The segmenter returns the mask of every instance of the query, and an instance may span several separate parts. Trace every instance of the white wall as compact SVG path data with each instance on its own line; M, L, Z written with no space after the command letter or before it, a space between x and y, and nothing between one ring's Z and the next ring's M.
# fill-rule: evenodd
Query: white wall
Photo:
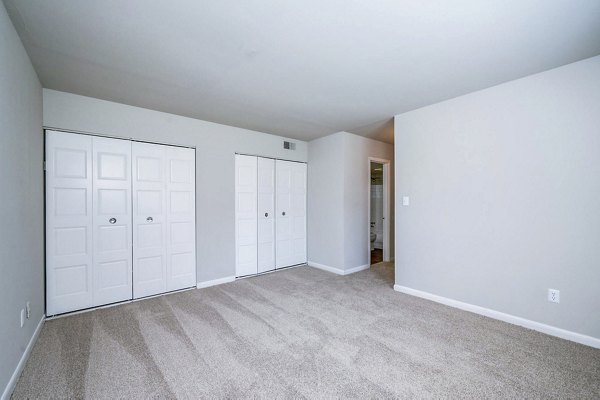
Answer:
M397 249L396 264L396 284L521 317L600 339L600 187L600 56L589 59L396 116L395 121L395 147L398 220L396 226ZM546 301L548 288L560 289L561 303L557 304ZM411 195L410 207L401 207L401 195Z
M0 120L1 124L0 143L0 325L0 394L4 391L20 360L44 312L43 215L43 178L42 89L36 74L7 14L4 6L0 1ZM22 329L20 325L20 310L25 308L27 300L31 303L31 315Z
M369 239L370 219L369 201L371 184L370 179L370 164L369 157L391 160L390 171L390 242L390 257L394 257L394 191L394 145L377 141L353 134L347 133L345 137L344 155L345 159L344 168L344 242L345 266L347 270L370 263Z
M323 265L344 271L370 264L369 241L369 230L370 214L368 204L370 193L369 173L370 169L369 156L391 160L393 169L393 145L369 139L346 132L342 132L309 142L308 193L308 258L310 263ZM393 231L393 201L391 205L391 225ZM393 197L393 171L391 179L391 194ZM390 253L393 258L392 238Z
M228 277L235 276L234 201L234 156L236 152L307 162L307 143L293 139L297 144L295 151L284 150L282 137L130 106L51 90L43 89L44 109L44 127L85 132L171 144L196 146L196 173L197 193L196 197L197 223L197 263L198 281L203 282Z
M343 223L344 197L344 173L343 169L344 161L343 153L344 133L338 133L318 139L309 142L307 177L308 184L307 195L307 238L308 260L339 269L344 269L344 247L343 243L344 227Z

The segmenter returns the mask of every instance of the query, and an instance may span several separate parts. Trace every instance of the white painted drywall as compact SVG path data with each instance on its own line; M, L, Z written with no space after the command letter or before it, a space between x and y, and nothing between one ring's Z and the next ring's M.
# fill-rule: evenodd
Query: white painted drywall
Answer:
M197 188L196 199L197 221L197 261L198 283L235 276L234 201L234 156L236 152L307 162L307 142L296 141L296 151L282 149L284 138L276 136L155 111L51 90L43 89L44 109L44 126L155 142L192 146L196 147L196 180Z
M370 157L390 160L390 233L390 257L394 258L394 238L393 234L394 220L394 145L377 141L349 133L345 133L344 138L344 244L345 269L350 269L370 263L369 239L370 223L369 199L371 190L370 181Z
M344 197L344 154L343 150L344 142L344 133L338 133L308 142L308 158L307 179L308 183L307 198L307 235L308 261L314 262L339 269L344 269L344 247L343 243L344 227L343 223Z
M600 158L600 60L599 56L403 114L395 117L395 150L398 217L396 227L396 284L517 316L600 339ZM547 302L548 287L561 291L561 304ZM401 195L410 195L410 207L401 206Z
M308 258L311 262L346 271L369 264L370 256L368 245L369 217L368 201L370 194L369 169L369 156L391 160L391 226L393 231L393 146L388 144L345 132L341 132L309 142L308 193ZM393 257L393 237L389 254Z
M44 301L43 182L42 87L2 3L0 3L0 205L0 395L8 384L44 312ZM27 300L31 303L31 317L20 328L20 310L25 308Z

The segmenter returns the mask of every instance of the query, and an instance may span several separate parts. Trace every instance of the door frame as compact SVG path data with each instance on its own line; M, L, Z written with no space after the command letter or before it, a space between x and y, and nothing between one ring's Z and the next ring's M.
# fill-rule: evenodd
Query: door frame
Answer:
M390 237L391 229L390 206L390 174L391 160L373 157L368 157L368 161L367 165L368 171L367 202L367 216L368 226L366 230L367 253L369 261L369 265L371 265L370 256L371 252L370 231L371 207L371 162L382 164L383 168L383 262L387 262L391 261L390 250Z

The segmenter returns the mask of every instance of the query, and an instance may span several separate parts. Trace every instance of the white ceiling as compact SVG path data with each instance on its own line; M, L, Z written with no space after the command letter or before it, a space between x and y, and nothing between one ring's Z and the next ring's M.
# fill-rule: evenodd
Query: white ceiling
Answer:
M391 142L393 128L389 118L396 114L592 56L600 54L600 0L456 0L452 1L302 0L271 1L263 0L180 0L176 1L152 0L5 0L9 13L25 45L44 87L305 140L344 130Z

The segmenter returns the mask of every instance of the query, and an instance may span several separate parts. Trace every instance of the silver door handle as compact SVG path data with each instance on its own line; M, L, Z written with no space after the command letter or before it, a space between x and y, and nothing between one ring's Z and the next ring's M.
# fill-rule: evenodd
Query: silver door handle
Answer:
M265 213L264 216L267 217L268 217L268 213Z
M109 221L110 224L115 224L117 222L116 218L112 217L114 218L110 218Z
M286 213L284 210L282 213L282 216L285 216L286 214Z
M153 218L151 217L147 217L146 220L148 222L153 222Z

